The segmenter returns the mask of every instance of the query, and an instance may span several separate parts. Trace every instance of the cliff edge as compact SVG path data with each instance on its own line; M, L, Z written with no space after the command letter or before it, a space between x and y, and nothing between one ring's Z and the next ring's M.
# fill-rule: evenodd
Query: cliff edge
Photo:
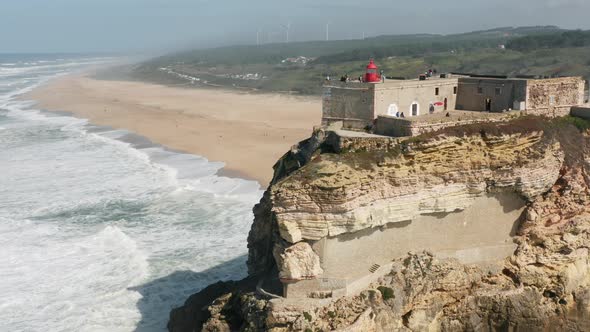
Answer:
M589 263L590 233L588 161L588 135L567 118L549 120L536 117L521 117L505 123L470 125L450 128L408 139L398 139L339 131L317 130L311 138L294 147L276 164L273 182L254 211L255 218L248 240L248 278L242 281L216 284L191 297L184 306L173 311L168 328L172 331L370 331L557 330L590 330L590 267Z

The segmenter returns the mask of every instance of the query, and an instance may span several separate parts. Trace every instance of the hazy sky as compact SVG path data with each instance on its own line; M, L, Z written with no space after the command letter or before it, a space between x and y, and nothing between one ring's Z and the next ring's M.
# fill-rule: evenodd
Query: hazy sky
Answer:
M0 52L105 52L148 51L238 43L255 43L257 30L261 30L260 37L262 41L284 41L287 35L281 26L291 22L291 40L325 39L325 25L330 22L330 39L359 38L364 32L368 37L383 34L433 33L445 34L492 28L501 26L556 25L566 28L590 29L590 0L404 0L217 0L0 0Z

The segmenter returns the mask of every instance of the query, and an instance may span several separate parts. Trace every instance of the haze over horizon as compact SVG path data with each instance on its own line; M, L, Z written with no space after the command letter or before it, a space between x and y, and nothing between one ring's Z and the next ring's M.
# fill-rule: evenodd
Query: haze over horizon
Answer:
M448 34L510 26L553 25L568 29L590 29L590 21L586 19L590 10L590 0L522 0L517 2L506 0L480 1L460 0L454 1L452 7L448 2L431 0L395 5L386 0L355 1L351 0L302 0L294 2L263 0L244 1L230 0L92 0L82 1L70 0L21 0L3 4L0 14L0 53L79 52L161 52L179 49L237 44L255 44L258 30L261 42L280 42L286 39L285 25L291 22L290 41L319 40L325 39L326 24L330 22L330 39L353 39L388 34L402 34L425 33Z

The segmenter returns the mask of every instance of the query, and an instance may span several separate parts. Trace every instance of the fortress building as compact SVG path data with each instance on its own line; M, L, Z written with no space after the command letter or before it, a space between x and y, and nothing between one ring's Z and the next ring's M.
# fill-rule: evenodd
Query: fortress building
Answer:
M414 80L382 79L377 74L378 68L371 60L363 82L338 82L328 81L324 84L322 125L329 126L334 124L341 125L343 129L360 130L372 129L374 133L391 136L410 136L467 121L484 121L488 119L501 118L500 113L515 112L553 117L568 115L572 107L585 104L585 81L582 77L538 78L514 78L460 74L442 74L438 77L427 77L423 75Z
M507 134L491 138L478 135L468 137L454 136L422 144L398 138L414 136L444 128L474 123L494 123L495 128L507 128L502 122L527 114L555 117L569 115L590 118L590 108L584 105L585 80L580 77L537 79L445 74L435 77L430 73L414 80L385 79L372 60L362 81L352 82L345 79L339 82L326 81L323 99L323 128L318 128L313 137L303 142L274 167L277 175L313 156L313 150L322 144L329 153L322 155L274 185L269 197L273 204L272 221L276 223L281 242L273 247L273 257L277 265L284 296L293 300L335 298L356 294L391 271L392 260L414 250L428 250L442 258L453 258L465 264L473 264L492 271L502 267L496 263L513 254L515 230L524 217L527 204L553 186L557 179L547 174L559 174L563 159L558 144L546 145L539 133Z

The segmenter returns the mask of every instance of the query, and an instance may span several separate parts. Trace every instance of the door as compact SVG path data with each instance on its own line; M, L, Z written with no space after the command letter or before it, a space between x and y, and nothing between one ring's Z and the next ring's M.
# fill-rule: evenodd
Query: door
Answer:
M390 116L394 116L399 117L399 115L398 108L396 104L390 104L388 108L387 115Z
M448 107L448 100L446 97L444 100L444 111L447 111Z
M486 112L491 112L492 106L492 100L489 98L488 97L485 101L485 108Z
M413 116L418 116L418 105L419 104L415 103L413 105L412 103L411 114Z

